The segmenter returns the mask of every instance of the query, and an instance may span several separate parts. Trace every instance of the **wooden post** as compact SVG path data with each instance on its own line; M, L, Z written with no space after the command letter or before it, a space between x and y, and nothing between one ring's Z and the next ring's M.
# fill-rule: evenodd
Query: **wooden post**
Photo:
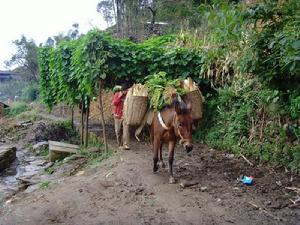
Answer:
M105 123L103 110L102 95L102 82L100 79L99 84L99 104L100 114L100 118L102 125L103 137L105 152L109 151L108 150L106 135L106 132Z

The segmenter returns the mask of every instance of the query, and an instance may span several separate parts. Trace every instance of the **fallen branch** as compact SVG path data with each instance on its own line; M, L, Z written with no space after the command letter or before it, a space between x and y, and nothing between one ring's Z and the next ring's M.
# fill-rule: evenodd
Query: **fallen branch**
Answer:
M254 166L254 164L250 161L241 153L240 154L240 155L249 165Z
M300 204L295 204L297 205L290 205L289 208L300 208Z
M17 126L25 126L25 127L30 125L34 125L33 124L29 119L28 121L24 121L17 124Z
M260 207L257 205L251 202L248 202L248 204L249 204L255 208L255 209L259 210L267 215L272 218L279 221L282 221L282 219L276 216L275 216L269 212L265 209L261 207Z
M180 186L183 188L190 187L198 184L200 182L196 181L188 181L184 180L180 182Z
M299 202L300 204L300 196L299 198L295 200L289 199L294 205L298 205Z
M298 193L299 195L300 193L300 188L294 187L285 187L286 189L291 190Z

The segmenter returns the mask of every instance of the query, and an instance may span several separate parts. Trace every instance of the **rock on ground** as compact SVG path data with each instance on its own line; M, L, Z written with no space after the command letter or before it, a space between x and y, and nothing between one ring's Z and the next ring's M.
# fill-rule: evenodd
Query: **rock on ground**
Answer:
M14 161L16 157L16 149L15 147L7 146L0 146L0 171L2 171L7 168L10 164L10 163Z

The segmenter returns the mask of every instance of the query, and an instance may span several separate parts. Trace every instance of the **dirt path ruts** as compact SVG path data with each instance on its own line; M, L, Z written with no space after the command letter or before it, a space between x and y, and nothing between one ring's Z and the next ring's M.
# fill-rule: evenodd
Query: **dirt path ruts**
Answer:
M52 185L47 190L40 190L26 195L21 199L7 205L0 214L0 225L31 224L29 225L52 224L84 225L115 224L201 224L205 225L218 224L262 225L267 224L299 224L300 218L299 209L292 209L288 207L290 195L283 187L292 185L299 186L299 178L295 176L291 184L291 174L277 173L264 167L251 167L241 160L229 157L224 153L210 149L198 143L192 153L188 156L180 147L176 149L174 173L177 179L196 180L200 184L184 189L180 188L179 184L169 185L167 170L161 170L156 174L152 174L152 158L149 145L141 143L133 143L131 151L119 151L111 158L102 163L99 167L86 169L84 174L79 176L67 177ZM250 187L241 185L236 179L240 174L254 175L256 184ZM265 209L270 215L260 210L256 210L249 202ZM281 186L275 183L280 180Z

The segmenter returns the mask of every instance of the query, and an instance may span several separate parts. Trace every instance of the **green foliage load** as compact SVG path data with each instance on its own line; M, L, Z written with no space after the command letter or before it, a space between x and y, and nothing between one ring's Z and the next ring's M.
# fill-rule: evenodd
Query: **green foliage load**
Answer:
M147 77L146 78L145 86L147 87L149 95L150 101L150 106L156 111L157 111L161 110L164 106L169 105L172 103L172 94L177 94L180 96L184 95L185 93L184 89L180 87L180 80L178 79L172 80L174 79L168 79L165 72L159 72L159 73L151 75Z

